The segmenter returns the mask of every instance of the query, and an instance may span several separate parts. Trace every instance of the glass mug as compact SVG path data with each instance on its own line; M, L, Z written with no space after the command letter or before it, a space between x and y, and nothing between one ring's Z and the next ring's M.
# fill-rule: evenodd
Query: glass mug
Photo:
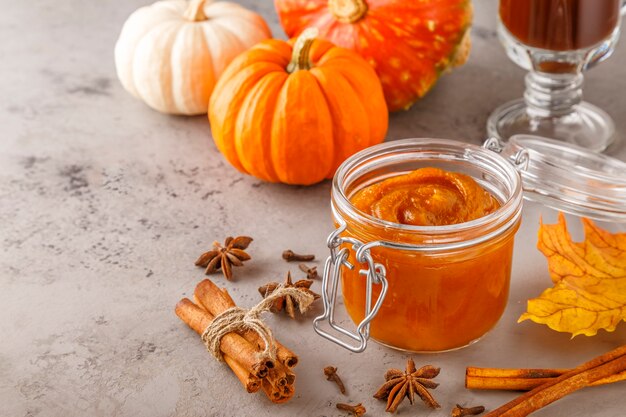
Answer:
M596 151L602 151L613 141L615 128L611 117L601 109L582 100L583 71L609 57L613 52L620 34L620 14L626 11L626 0L500 0L499 10L498 33L509 58L518 65L528 70L525 80L526 89L523 98L499 106L489 117L487 127L489 135L505 140L516 134L530 134L554 138Z

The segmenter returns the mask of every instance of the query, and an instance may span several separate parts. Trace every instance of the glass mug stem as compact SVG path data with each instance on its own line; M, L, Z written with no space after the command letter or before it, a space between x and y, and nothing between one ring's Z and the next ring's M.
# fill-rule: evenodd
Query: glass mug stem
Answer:
M529 118L544 117L558 117L568 115L574 111L574 106L582 102L582 94L583 76L581 73L569 74L551 74L534 71L530 71L525 78L526 89L524 95L524 100L526 104Z

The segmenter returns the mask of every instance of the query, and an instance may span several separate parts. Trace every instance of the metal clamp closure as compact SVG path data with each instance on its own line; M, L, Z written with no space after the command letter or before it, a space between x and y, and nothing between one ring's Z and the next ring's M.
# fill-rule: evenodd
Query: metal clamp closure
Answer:
M524 171L528 169L530 158L528 150L523 148L518 150L513 154L509 158L515 167L519 171ZM500 154L505 150L505 146L498 138L494 137L490 137L483 142L482 147L492 151Z
M370 322L377 314L385 297L388 286L385 267L381 264L375 263L370 252L371 247L381 246L381 242L376 241L365 244L357 239L339 236L345 231L347 224L341 219L338 228L330 234L327 243L330 250L330 254L325 263L322 285L322 298L324 306L324 313L314 319L314 329L319 335L351 351L357 353L365 350L369 336ZM366 294L365 317L358 325L355 332L342 327L335 322L335 308L342 265L352 270L355 266L348 261L350 249L348 246L340 247L345 244L351 245L351 249L355 251L355 259L360 263L366 263L369 268L360 270L359 274L364 276L366 280ZM372 307L372 288L374 284L381 285L381 291L376 301ZM354 345L339 338L342 334L359 343ZM331 328L327 331L321 328L322 322L328 322Z
M501 153L504 147L502 143L498 138L494 137L489 137L483 142L482 147L497 153Z

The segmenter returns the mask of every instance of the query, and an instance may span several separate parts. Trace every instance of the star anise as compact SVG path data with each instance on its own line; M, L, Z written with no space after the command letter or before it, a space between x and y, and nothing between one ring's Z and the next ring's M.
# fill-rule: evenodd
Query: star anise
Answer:
M284 309L289 316L293 319L295 319L295 313L299 306L297 301L288 295L279 298L273 303L270 309L273 313L278 313ZM285 282L281 287L293 287L312 295L316 299L320 298L320 295L310 290L310 288L314 281L313 280L305 279L299 280L294 283L293 284L290 272L288 272ZM275 282L271 282L258 288L259 293L265 298L276 290L281 284Z
M432 381L439 373L441 369L428 365L416 369L414 361L409 357L407 364L405 373L397 369L391 369L386 372L385 377L386 381L374 395L375 398L382 400L387 400L386 412L394 413L406 395L412 405L416 393L425 404L432 408L439 408L440 406L428 390L436 388L439 384Z
M243 266L243 262L252 258L244 251L253 240L252 237L242 236L236 237L227 237L223 246L217 241L213 242L213 249L204 253L195 261L195 266L206 267L205 274L212 274L221 269L223 274L228 280L232 280L232 266Z

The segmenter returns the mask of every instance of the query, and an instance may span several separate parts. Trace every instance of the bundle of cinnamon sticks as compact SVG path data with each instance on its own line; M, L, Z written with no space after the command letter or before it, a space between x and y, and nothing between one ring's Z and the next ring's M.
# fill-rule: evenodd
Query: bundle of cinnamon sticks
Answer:
M275 359L265 357L260 354L265 348L265 344L260 336L256 332L247 331L242 334L234 333L228 333L221 339L220 348L223 359L243 385L247 392L251 393L262 390L273 403L283 403L291 399L295 392L295 375L293 369L299 361L297 355L274 339L275 353ZM194 302L186 298L181 299L176 306L175 311L179 318L201 336L214 318L226 310L236 305L226 290L218 287L212 281L205 279L196 286L194 293Z

